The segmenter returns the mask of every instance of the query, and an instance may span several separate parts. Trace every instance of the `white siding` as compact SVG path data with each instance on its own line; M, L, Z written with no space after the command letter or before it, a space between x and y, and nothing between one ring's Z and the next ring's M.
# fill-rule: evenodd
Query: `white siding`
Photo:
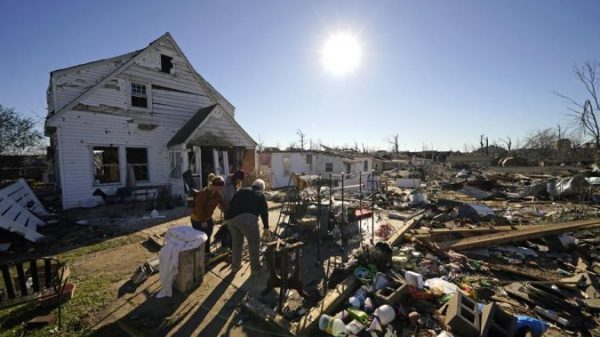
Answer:
M277 188L287 186L289 179L289 175L285 175L283 163L285 158L289 158L290 166L290 173L301 173L313 175L321 175L324 179L328 179L330 174L339 174L346 171L345 159L343 158L328 154L323 153L299 152L275 152L271 154L271 169L273 186ZM307 154L312 154L312 165L306 164L306 158ZM331 162L333 169L330 173L326 171L326 164Z
M149 185L169 184L169 164L166 144L172 135L160 127L150 131L139 130L136 124L127 122L128 118L108 115L101 113L92 113L80 111L69 111L64 114L59 127L62 147L60 154L64 180L62 184L63 192L63 208L80 207L83 200L92 198L92 194L95 189L93 178L93 166L91 151L94 146L114 146L120 148L121 166L124 169L125 147L140 147L147 148L149 168ZM122 169L120 174L121 184L103 187L106 193L111 194L115 192L117 188L125 185L126 170Z
M56 91L55 95L56 99L56 111L59 110L110 74L130 58L130 54L120 58L94 63L57 72L53 74L52 79Z
M200 109L214 104L205 86L198 81L193 70L168 39L164 39L144 50L137 60L113 79L92 91L71 110L58 115L48 126L58 128L59 164L64 209L81 206L87 199L93 198L92 193L98 187L94 185L91 151L94 146L115 146L120 148L121 168L121 183L101 188L108 194L112 194L126 182L125 147L143 147L148 149L149 185L172 184L174 194L183 194L181 179L171 179L167 143L180 128ZM53 73L57 111L70 102L130 59L125 57L116 58ZM255 144L249 137L235 126L231 112L222 111L206 120L198 135L205 135L208 131L224 138L236 146L254 148ZM145 83L149 94L149 108L143 111L130 107L130 81ZM160 54L173 57L173 72L169 74L160 71ZM154 128L150 130L140 130L140 123Z
M232 146L248 148L254 148L255 144L238 128L234 124L231 117L227 115L221 108L216 110L205 120L201 128L196 131L192 136L191 139L195 137L211 136L216 136L227 140Z

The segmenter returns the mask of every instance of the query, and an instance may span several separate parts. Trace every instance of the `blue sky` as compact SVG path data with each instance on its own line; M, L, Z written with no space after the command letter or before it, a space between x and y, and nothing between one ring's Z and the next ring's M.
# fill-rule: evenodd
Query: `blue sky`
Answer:
M286 146L298 139L295 132L299 127L312 141L341 145L358 143L380 148L388 148L386 137L399 133L402 150L420 150L424 144L427 148L463 150L465 144L477 144L483 132L492 140L503 137L521 137L533 130L569 123L565 120L566 105L553 91L557 91L580 99L584 92L572 73L573 65L589 60L600 60L600 45L596 39L600 28L600 1L294 1L108 1L4 1L0 3L0 43L2 54L0 65L0 104L13 107L29 115L43 117L46 111L45 92L51 70L118 55L141 48L167 31L171 33L196 69L236 106L237 119L250 135L268 145ZM339 31L355 33L363 48L362 62L356 71L346 76L334 76L323 70L320 51L328 35Z

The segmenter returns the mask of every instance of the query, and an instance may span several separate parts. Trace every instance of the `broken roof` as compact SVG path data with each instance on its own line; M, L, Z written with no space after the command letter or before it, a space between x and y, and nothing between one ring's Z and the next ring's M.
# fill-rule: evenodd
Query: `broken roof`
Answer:
M120 64L116 69L105 76L94 85L67 104L56 111L49 108L49 113L46 122L48 123L50 119L64 111L71 109L80 101L96 89L100 87L126 69L138 58L153 46L162 40L167 40L171 42L173 46L182 57L188 64L193 74L201 85L207 92L213 102L220 105L233 116L235 107L226 99L196 71L169 32L167 32L147 45L145 48L115 57L86 63L75 66L52 71L50 77L58 72L74 70L76 68L113 60L119 60Z

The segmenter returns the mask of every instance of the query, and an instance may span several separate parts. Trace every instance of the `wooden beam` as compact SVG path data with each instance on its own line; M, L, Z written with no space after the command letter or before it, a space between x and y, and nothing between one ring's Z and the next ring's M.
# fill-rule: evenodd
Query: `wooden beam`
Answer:
M413 215L413 217L408 220L398 229L397 229L387 241L391 246L397 245L400 241L403 235L410 229L418 222L420 221L423 216L424 210L423 210L419 212L418 212Z
M565 222L545 225L542 227L531 228L478 236L457 240L447 242L443 242L438 243L439 249L443 251L454 250L462 250L482 247L520 241L547 236L555 235L575 231L580 229L597 227L600 226L600 219L593 219L589 220L585 220Z

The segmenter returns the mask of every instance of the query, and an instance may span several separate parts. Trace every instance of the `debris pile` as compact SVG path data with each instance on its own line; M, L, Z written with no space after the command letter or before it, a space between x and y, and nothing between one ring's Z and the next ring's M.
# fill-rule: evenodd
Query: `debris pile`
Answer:
M302 206L294 208L285 228L293 228L310 216L312 229L326 234L317 238L328 244L341 246L340 258L345 262L336 269L343 277L329 280L329 293L300 319L292 324L292 334L311 335L316 329L333 336L507 336L519 335L544 336L581 333L598 334L600 253L598 248L600 224L596 173L591 171L569 172L565 175L507 173L433 168L415 178L399 178L394 170L380 175L381 189L349 188L307 183L297 199ZM295 234L300 241L309 234L287 231L284 235Z

